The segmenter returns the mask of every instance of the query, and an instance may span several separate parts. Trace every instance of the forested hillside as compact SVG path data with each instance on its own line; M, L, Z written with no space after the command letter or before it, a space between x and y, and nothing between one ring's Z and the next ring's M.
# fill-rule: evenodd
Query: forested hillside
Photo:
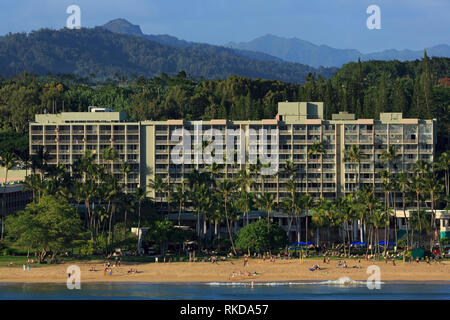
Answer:
M209 119L213 118L250 119L273 118L277 111L277 102L282 101L324 101L326 119L331 119L331 114L340 111L355 112L359 118L378 118L380 112L403 112L405 117L438 118L438 150L449 149L450 115L450 88L442 85L439 80L450 75L450 58L429 58L425 56L423 60L412 62L383 62L377 61L347 64L329 80L310 74L303 85L275 80L264 80L233 76L219 80L198 80L188 77L184 71L174 76L163 74L154 78L136 77L127 78L121 77L105 82L92 81L88 78L80 79L72 75L40 77L28 74L24 74L8 79L0 80L0 119L1 129L24 134L28 129L28 121L34 119L34 113L69 111L87 111L88 105L94 105L127 111L129 117L135 120L153 119L158 120L182 118L187 119Z
M7 75L13 75L25 72L35 73L40 75L55 74L72 74L83 77L91 77L102 80L112 78L116 75L131 77L132 75L149 77L153 77L163 73L174 75L183 70L195 79L222 79L232 75L244 76L253 78L272 79L302 83L310 71L321 74L328 79L338 68L316 68L296 63L269 61L249 58L237 53L234 49L204 45L194 45L186 48L182 48L161 44L139 36L113 33L98 27L93 29L69 30L70 29L52 30L45 29L27 34L10 34L0 39L0 74Z

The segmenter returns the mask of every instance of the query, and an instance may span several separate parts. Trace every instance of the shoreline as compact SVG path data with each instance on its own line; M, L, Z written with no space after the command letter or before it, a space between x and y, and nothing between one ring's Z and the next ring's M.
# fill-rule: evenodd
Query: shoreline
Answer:
M193 283L221 283L225 284L242 283L289 283L335 281L342 277L347 277L354 281L366 281L370 275L366 272L369 265L377 265L380 269L380 282L409 282L413 283L450 282L450 261L426 263L404 262L400 261L394 266L391 262L387 263L378 261L361 261L347 260L348 268L337 267L337 260L325 265L322 260L279 260L275 262L263 261L259 259L251 259L247 266L243 267L243 260L226 261L215 264L208 262L137 263L129 263L125 262L119 267L113 267L111 276L105 274L102 262L77 262L33 268L28 272L17 266L0 268L0 283L14 283L18 284L39 283L67 283L67 267L74 265L79 266L81 271L81 283L174 283L186 284ZM316 264L320 265L320 270L310 271L311 267ZM132 268L137 269L137 273L127 273ZM89 271L92 266L95 266L96 271Z
M93 285L100 284L113 284L124 285L128 284L153 285L185 285L190 284L197 285L201 284L213 286L219 286L223 285L232 286L241 286L251 284L251 280L247 281L239 281L235 282L221 281L188 281L168 282L140 281L86 281L85 284ZM326 280L315 280L306 279L302 280L293 280L271 281L253 281L254 285L298 285L321 284L352 286L352 285L345 284L329 283L329 281L337 281L332 279ZM385 280L378 283L383 284L430 284L443 285L447 284L450 285L450 280ZM0 281L0 287L3 285L48 285L66 285L66 281L58 282L32 282L10 281ZM350 279L360 284L364 284L366 280L356 280Z

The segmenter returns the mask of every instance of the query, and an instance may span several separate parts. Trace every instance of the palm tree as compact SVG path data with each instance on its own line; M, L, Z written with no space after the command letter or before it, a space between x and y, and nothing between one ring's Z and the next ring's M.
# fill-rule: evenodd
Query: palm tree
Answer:
M326 154L326 149L323 143L324 142L317 141L319 142L316 142L312 145L308 146L307 151L307 160L312 157L314 156L318 156L321 158L322 155Z
M42 146L38 149L37 153L31 156L31 162L32 172L35 173L36 169L39 170L39 174L41 175L41 180L43 177L43 173L47 168L47 164L49 157L48 151Z
M98 189L99 189L95 181L91 180L87 180L82 186L82 190L81 190L83 197L85 206L87 210L87 217L89 222L88 224L91 236L91 241L93 241L95 247L96 234L95 221L94 222L95 214L95 199L97 195Z
M319 205L313 208L312 211L313 213L312 220L316 226L321 227L327 226L327 243L329 243L330 237L330 228L335 226L335 217L334 213L335 213L334 203L329 200L321 199Z
M423 160L418 160L414 165L413 169L415 173L414 181L413 186L416 193L417 208L418 212L417 213L418 217L419 231L419 247L421 244L422 221L422 219L421 221L420 212L420 202L423 197L422 196L423 185L425 174L429 172L430 168L430 167L429 163Z
M215 210L216 203L215 194L206 184L202 184L199 189L199 199L198 203L199 207L199 212L203 212L203 229L202 236L206 239L207 229L207 222L212 221Z
M384 209L380 203L377 203L372 214L371 219L371 224L372 222L374 229L375 227L375 241L377 250L376 253L378 254L380 253L379 246L379 238L378 231L383 225L386 229L386 222L385 213L386 213ZM386 244L385 242L385 246L386 248Z
M229 234L230 240L234 254L236 254L236 251L231 231L230 220L230 215L229 211L230 203L233 199L235 187L235 183L226 178L220 182L216 182L218 195L222 200L226 220L227 228Z
M108 234L108 244L111 248L113 240L112 229L112 223L118 199L120 199L120 191L122 190L122 186L115 177L111 176L107 176L107 179L104 184L105 188L103 189L105 193L105 197L104 199L108 201L107 214L109 215Z
M158 194L165 193L168 188L168 185L163 179L160 175L155 175L155 178L150 180L148 186L150 189L154 191L155 195L155 201L157 197L158 197L159 199L160 205L160 209L162 209L162 206L163 202L160 196L159 198Z
M310 146L308 144L307 149L307 156L306 163L308 163L308 159L312 157L319 157L321 162L320 165L321 168L323 168L323 158L322 156L326 153L326 149L323 143L324 142L319 141ZM307 183L307 188L308 186L308 181Z
M15 155L9 152L5 152L7 153L2 154L0 161L0 166L4 166L5 170L4 191L2 199L3 200L2 209L2 214L1 223L2 227L1 232L1 236L0 240L3 240L4 230L4 219L6 212L6 188L7 184L8 172L16 163L16 159Z
M293 209L294 216L296 221L297 237L297 242L300 242L301 240L301 217L303 213L304 207L304 203L302 195L297 197L295 197L295 203Z
M291 179L287 182L286 187L287 192L288 190L289 197L285 198L283 201L283 208L284 206L286 212L288 212L289 217L288 228L288 232L290 232L294 217L296 209L297 201L296 202L297 197L296 186L295 180Z
M270 164L269 163L265 164L262 164L259 159L258 159L256 164L250 164L249 168L250 174L256 179L258 176L261 181L261 191L260 191L263 195L265 192L265 175L262 174L262 169L265 168L269 168L270 166Z
M360 174L361 160L365 159L369 156L365 154L364 154L358 145L351 145L350 148L345 150L344 153L344 161L353 163L357 165L357 192L361 189L360 180ZM362 223L363 225L363 218L362 218L357 222L359 222L360 228L360 236L362 239L363 228Z
M324 144L321 142L315 142L314 144L308 147L308 151L307 155L310 157L311 156L320 156L326 153L326 150Z
M386 162L388 166L388 170L391 171L392 168L396 166L396 161L399 155L398 154L396 150L395 145L388 145L387 149L381 154L380 158L385 164Z
M409 188L410 184L410 181L406 172L402 172L398 174L398 176L397 183L402 193L402 205L403 213L406 225L407 246L407 249L409 249L409 222L406 216L406 193Z
M321 198L317 204L310 210L312 214L311 219L311 221L316 228L316 244L319 245L320 243L320 229L325 226L329 226L328 215L330 202L322 198Z
M145 186L141 187L138 187L134 195L136 200L138 201L138 239L137 248L136 252L138 253L139 252L141 237L141 233L140 229L141 225L141 213L142 203L147 197L147 191Z
M420 203L421 199L421 191L423 187L423 181L418 174L414 175L410 185L410 188L414 191L416 195L417 213L417 217L419 233L419 247L421 243L421 237L422 229L420 213L421 209Z
M423 187L425 192L429 194L431 206L431 216L430 225L432 236L430 240L430 252L433 248L433 240L436 241L435 234L436 226L436 222L435 203L439 195L442 191L442 184L440 184L435 172L430 172L425 175L425 179L423 183Z
M266 212L267 220L268 231L269 231L270 225L270 213L275 209L276 205L275 201L274 200L273 194L269 193L261 194L263 193L257 195L259 196L256 199L256 203L258 207L260 210L264 210Z
M367 212L365 219L366 220L370 223L372 217L376 208L379 203L376 197L373 189L369 188L363 188L360 195L361 197L362 203L365 208L360 211L364 211ZM373 234L373 228L372 224L369 231L369 235L366 235L367 242L369 242L373 244L372 238ZM369 246L367 246L367 249L366 254L368 254ZM363 240L360 242L364 242Z
M130 164L129 164L125 162L121 164L121 172L123 175L123 182L125 185L126 181L127 183L128 175L132 172ZM126 191L128 189L126 185Z
M289 201L291 203L291 207L288 211L290 218L289 230L290 230L290 226L292 219L292 214L294 210L296 193L296 177L299 167L298 165L294 164L291 160L287 160L284 165L283 173L290 180L288 180L286 188L289 193L290 196Z
M120 211L123 211L124 215L123 235L123 239L122 240L124 241L126 237L128 212L134 212L135 207L134 205L135 195L130 193L120 193L121 198L119 200Z
M16 164L17 160L14 154L9 152L5 152L5 153L1 155L0 162L0 166L4 167L5 169L5 177L4 182L6 188L6 186L8 175L8 171Z
M295 179L296 176L298 171L299 167L296 163L295 165L291 160L286 160L286 162L284 164L283 172L287 177L291 179Z
M439 170L444 172L445 190L447 196L449 195L450 191L449 170L450 172L450 150L446 150L448 151L442 153L439 157L437 164L437 167Z
M389 174L387 183L389 186L391 190L390 179L392 179L395 177L393 172L396 167L396 162L399 155L396 150L395 146L393 145L388 145L387 149L381 154L380 158L386 165L387 163L387 170ZM388 197L387 201L390 202L391 192L389 189L388 193ZM394 202L394 210L396 206ZM389 204L388 202L388 206L389 208Z
M250 224L249 223L249 212L251 208L251 200L250 195L251 197L250 190L251 186L253 182L251 176L245 168L239 171L237 180L241 191L241 200L239 203L240 208L243 210L246 217L246 225Z
M200 218L202 201L204 196L207 191L209 184L209 176L207 172L199 172L196 168L189 174L188 181L188 197L190 201L194 206L197 214L197 223L196 227L197 235L200 236L200 230L201 232L200 223Z
M103 161L109 161L110 163L110 170L112 176L113 174L114 164L113 166L114 161L118 160L119 158L119 156L116 150L111 146L102 150L102 153L101 153Z
M315 205L315 201L313 197L309 194L305 194L302 198L303 206L306 212L305 221L305 242L307 245L308 241L308 222L309 210Z
M389 195L391 188L391 182L390 184L391 175L389 171L387 170L383 170L380 172L380 176L383 180L383 185L385 197L384 202L384 206L386 213L384 218L389 219L390 216L388 212L390 211ZM388 238L389 232L389 221L386 221L385 235L384 239L385 243L384 250L384 255L386 255L387 251L387 247L386 242Z
M178 205L178 226L182 225L181 224L181 214L185 201L185 193L181 184L176 184L174 191L171 194L171 201L172 201Z
M209 173L211 177L211 182L214 183L214 182L216 179L216 178L220 172L220 166L215 162L214 162L207 168Z
M362 153L361 149L356 145L351 145L350 148L345 150L344 153L344 160L345 162L349 162L357 164L357 181L358 191L360 188L360 164L363 159L367 158L366 154Z
M346 203L346 198L344 197L339 197L334 199L334 205L332 209L336 212L334 212L336 224L341 226L342 234L342 242L344 250L344 256L346 256L346 238L345 225L347 220L346 207L345 209Z

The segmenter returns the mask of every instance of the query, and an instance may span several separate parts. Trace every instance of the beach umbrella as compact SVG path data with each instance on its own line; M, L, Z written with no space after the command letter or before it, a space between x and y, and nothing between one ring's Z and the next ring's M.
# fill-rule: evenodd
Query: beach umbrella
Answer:
M300 246L299 245L301 246L313 244L313 243L309 241L307 242L299 242L294 245Z
M386 243L384 241L380 241L379 244L379 245L383 245ZM388 242L388 245L395 245L395 243L393 242Z

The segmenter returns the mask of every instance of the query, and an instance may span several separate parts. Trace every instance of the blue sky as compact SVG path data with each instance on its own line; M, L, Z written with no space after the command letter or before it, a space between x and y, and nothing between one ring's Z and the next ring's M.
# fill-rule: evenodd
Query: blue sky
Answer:
M269 33L285 37L295 37L310 41L316 44L324 44L338 48L355 48L365 53L393 48L418 50L438 44L450 44L450 27L449 22L450 0L270 0L88 0L2 0L0 7L0 34L11 32L27 32L45 27L57 29L64 27L67 19L66 8L72 4L80 5L82 15L82 27L91 27L103 24L115 18L123 18L141 26L144 33L151 34L168 34L190 41L222 44L232 41L236 42L247 41ZM366 12L367 6L377 4L381 9L381 30L368 30L365 22L369 16Z

